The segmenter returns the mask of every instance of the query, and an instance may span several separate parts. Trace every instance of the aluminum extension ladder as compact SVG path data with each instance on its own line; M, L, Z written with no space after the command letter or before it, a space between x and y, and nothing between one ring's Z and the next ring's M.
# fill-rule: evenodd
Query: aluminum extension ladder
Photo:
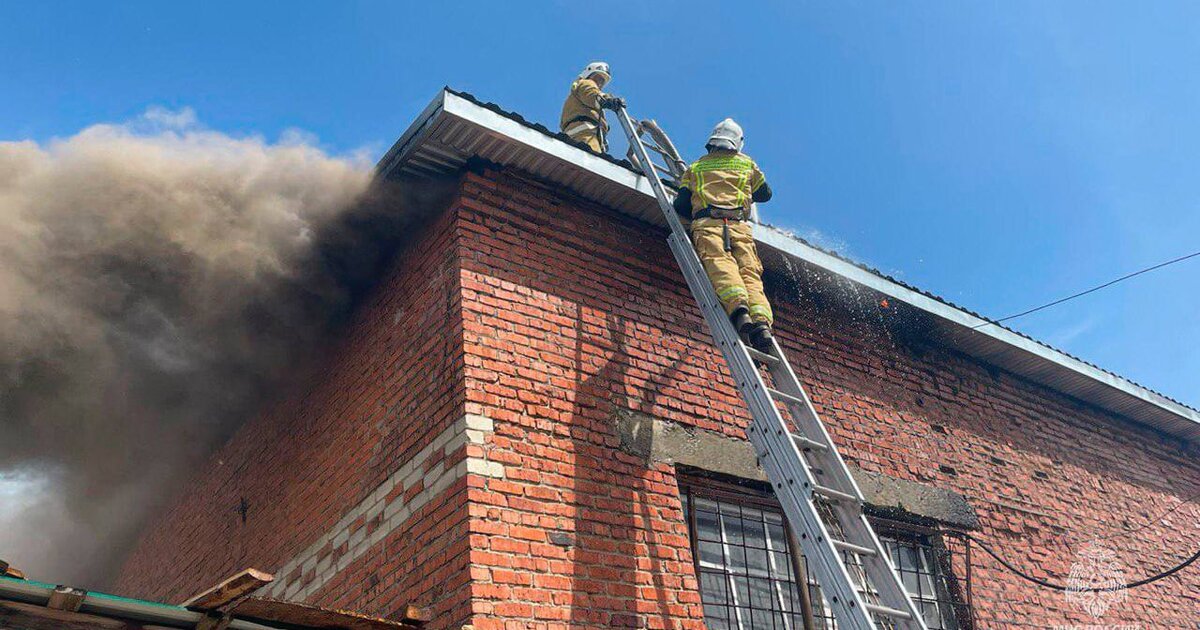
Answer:
M686 167L674 146L653 120L633 122L623 105L614 110L629 141L631 161L647 176L661 211L670 227L669 245L752 414L747 434L806 557L809 568L821 586L839 627L851 630L872 630L884 628L927 630L925 624L863 512L864 498L776 340L770 353L762 353L742 343L715 294L661 178L677 184ZM791 433L778 405L788 408L799 433ZM768 368L773 388L766 383L757 365ZM655 151L666 165L655 164L648 151Z

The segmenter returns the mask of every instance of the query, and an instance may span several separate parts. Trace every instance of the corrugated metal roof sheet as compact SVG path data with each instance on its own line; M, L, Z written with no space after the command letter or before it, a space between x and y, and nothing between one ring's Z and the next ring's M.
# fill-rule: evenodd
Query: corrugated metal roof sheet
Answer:
M648 182L626 161L597 153L561 134L468 94L444 88L376 166L380 177L431 176L456 172L472 157L519 169L570 189L575 193L655 225L664 225ZM765 226L755 232L768 266L788 259L823 269L909 305L930 316L933 326L929 333L948 346L1072 396L1176 436L1192 440L1200 438L1200 411L1004 326L862 264L816 246L776 228Z

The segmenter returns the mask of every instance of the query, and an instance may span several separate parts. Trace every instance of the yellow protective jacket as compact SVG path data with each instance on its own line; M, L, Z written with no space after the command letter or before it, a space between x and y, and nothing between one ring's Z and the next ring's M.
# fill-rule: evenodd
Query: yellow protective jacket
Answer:
M765 176L754 161L748 156L739 152L727 150L715 150L702 157L690 165L681 180L681 202L690 197L691 215L695 216L707 207L741 210L741 218L747 218L753 201L766 201L770 196Z
M598 124L604 132L608 132L608 126L599 103L599 98L603 93L597 83L589 78L582 78L572 83L570 91L562 109L562 113L560 121L560 129L564 131L572 124L581 120L586 119Z

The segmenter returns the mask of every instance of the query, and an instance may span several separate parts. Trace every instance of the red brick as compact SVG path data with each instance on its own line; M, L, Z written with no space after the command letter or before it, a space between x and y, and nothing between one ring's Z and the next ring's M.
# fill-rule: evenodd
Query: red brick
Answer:
M435 436L467 413L491 417L496 430L486 443L445 455L447 466L477 455L504 465L504 479L472 475L426 506L376 548L349 564L312 601L385 615L407 601L435 606L438 630L472 622L477 629L704 628L674 467L620 453L613 427L615 411L624 409L741 439L748 416L664 243L663 231L511 173L488 171L464 175L456 200L417 234L347 325L320 372L239 430L137 543L116 584L123 593L176 602L247 565L272 570L308 546ZM1200 485L1200 461L1195 448L940 346L880 311L869 291L811 293L812 281L801 267L796 279L767 274L780 337L844 457L863 470L950 489L969 498L983 520L978 536L1036 574L1063 580L1081 541L1141 525ZM975 552L973 599L981 628L1098 623L1061 595L1032 587ZM1188 572L1137 591L1102 623L1181 628L1193 624L1200 573ZM1155 523L1113 545L1130 578L1159 570L1173 558L1161 550L1200 547L1200 532ZM243 495L253 508L244 527L232 509ZM1195 506L1180 509L1172 523L1200 521ZM574 544L557 544L551 533L572 532ZM340 559L347 553L345 544L321 553ZM413 496L397 487L388 500Z

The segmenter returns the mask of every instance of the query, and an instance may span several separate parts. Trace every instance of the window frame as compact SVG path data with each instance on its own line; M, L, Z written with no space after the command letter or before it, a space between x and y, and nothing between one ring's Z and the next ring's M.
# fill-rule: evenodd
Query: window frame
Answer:
M933 587L945 590L946 602L936 595L931 599L918 594L920 600L948 606L959 630L972 630L975 626L970 584L970 546L965 547L965 582L954 573L945 538L958 538L960 533L927 520L908 519L892 510L884 510L868 505L865 511L878 536L894 540L901 544L910 541L917 546L930 549L939 579ZM782 507L767 484L746 480L727 481L698 471L694 473L679 473L677 477L681 502L687 501L688 535L698 593L703 599L697 518L694 499L698 497L729 502L756 509L763 509L782 514ZM811 588L798 588L802 607L824 627L827 615L820 597L812 597L811 587L816 581L807 574L802 552L792 529L783 518L793 573L798 586L801 579L807 579Z
M728 483L708 478L680 477L680 498L687 501L688 532L689 544L693 559L693 568L697 581L697 590L703 599L702 573L696 512L694 500L697 497L734 503L741 507L764 510L783 516L780 505L773 495L755 486ZM801 608L796 614L813 613L812 607L822 605L811 600L811 583L804 565L794 533L784 516L782 520L788 553L791 563L790 569L797 585L796 591ZM800 588L802 579L809 584L809 588Z
M973 630L975 626L973 602L971 594L970 545L964 545L963 550L965 571L961 580L953 569L950 550L946 539L968 540L962 531L943 527L932 521L920 522L905 519L893 513L884 514L868 505L866 515L880 538L907 539L930 550L938 572L942 580L933 587L945 590L945 602L935 596L938 605L948 604L960 630ZM919 596L919 600L928 602L929 598Z

